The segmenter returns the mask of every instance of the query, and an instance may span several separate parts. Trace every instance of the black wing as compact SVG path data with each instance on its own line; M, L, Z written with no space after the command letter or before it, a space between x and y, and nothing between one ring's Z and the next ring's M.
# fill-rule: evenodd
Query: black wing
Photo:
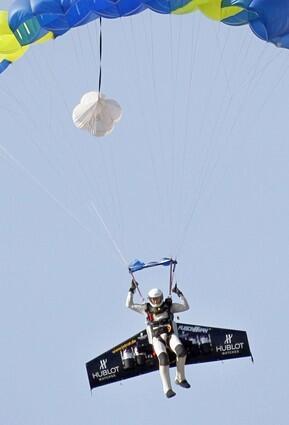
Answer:
M154 371L158 369L158 360L151 344L149 344L146 330L144 330L87 363L86 366L91 389L100 386L121 380L133 377ZM187 351L187 364L199 363L251 356L247 335L245 331L208 327L188 324L177 323L179 336ZM168 349L170 358L170 366L175 367L175 355Z

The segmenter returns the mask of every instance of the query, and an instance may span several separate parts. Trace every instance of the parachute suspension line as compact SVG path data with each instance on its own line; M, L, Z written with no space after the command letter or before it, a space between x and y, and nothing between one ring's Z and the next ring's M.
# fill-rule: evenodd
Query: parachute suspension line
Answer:
M192 108L196 108L195 104L190 105L192 88L193 88L193 72L196 65L198 50L197 48L200 31L200 21L198 18L196 25L192 26L192 30L190 48L191 53L190 62L190 75L187 94L187 113L185 114L184 137L184 141L181 153L180 154L180 162L182 165L180 168L179 176L185 184L185 176L188 175L189 170L187 158L189 139L202 138L204 130L205 116L205 107L208 102L204 102L203 111L201 114L201 124L194 126L192 137L189 133L190 115ZM192 179L193 187L191 201L186 194L186 190L180 191L179 198L180 200L179 205L188 204L188 209L189 221L186 218L187 213L184 217L183 224L179 226L177 241L177 255L179 255L180 245L184 244L185 237L190 226L192 216L193 216L203 192L202 175L202 168L206 169L206 164L208 160L206 153L207 150L204 146L199 154L200 158L198 167L193 167L190 174ZM206 97L209 98L214 88L213 82L212 81ZM215 70L215 79L218 72L218 70Z
M174 74L174 40L173 27L172 16L170 13L169 18L169 34L170 56L170 71L172 84L172 88L171 107L167 106L167 112L170 116L169 143L170 149L168 149L167 161L166 180L170 183L166 187L166 205L170 205L170 201L171 197L174 198L174 181L173 177L174 175L175 133L175 111L177 88L177 70ZM173 208L168 208L167 212L168 226L169 229L174 229L174 225ZM171 242L174 238L169 238L167 242L169 249L173 249ZM168 233L171 236L172 231ZM170 0L170 7L172 7L171 2Z
M104 228L108 236L120 258L124 265L127 267L129 263L128 262L122 253L117 243L113 237L108 227L104 221L104 220L96 207L96 206L92 200L91 202L91 206L93 210L96 214Z
M200 18L191 27L191 32L189 48L190 54L189 69L190 71L186 101L185 115L183 143L180 150L179 171L179 180L185 184L185 177L188 170L188 161L187 161L189 142L189 125L191 122L190 118L193 111L195 107L192 101L191 102L194 82L193 79L196 67L197 61L197 48L199 40L200 28ZM178 199L176 203L178 205L185 205L186 199L187 194L184 188L180 187L178 194ZM178 232L176 236L178 238L182 231L181 223L178 227ZM194 125L194 131L191 135L193 140L196 132Z
M102 17L99 17L99 26L97 31L97 20L95 24L94 38L92 40L91 35L89 30L87 31L91 48L92 53L95 58L96 65L96 69L98 69L98 96L102 95L101 94L102 80L102 64L103 48L102 21ZM106 175L109 176L113 173L113 180L110 180L107 185L109 189L111 201L114 205L113 204L113 208L109 208L111 210L117 210L121 212L121 207L120 203L119 198L116 173L114 165L112 168L112 173L111 173L107 164L106 156L105 151L102 144L100 144L101 154L102 159L101 161L103 165L106 169ZM98 195L98 199L95 198L97 193L86 171L85 167L82 167L78 159L78 163L80 168L87 183L90 195L93 201L97 201L97 205L99 206L99 200L104 197ZM103 201L103 206L108 209L107 202ZM98 49L95 49L95 37L97 40ZM110 153L110 158L112 158L114 152ZM111 235L114 232L110 232ZM75 156L78 158L79 155ZM114 191L114 187L116 188Z
M149 36L148 44L150 47L150 63L151 67L152 89L153 93L152 95L154 110L154 117L158 117L160 114L160 105L157 87L156 72L157 67L155 61L156 53L154 40L153 21L153 15L150 11L148 21L149 27L149 31L148 38ZM156 136L160 143L155 145L160 147L160 156L164 162L166 150L165 147L164 136L159 120L157 118L156 123ZM168 215L166 211L165 205L168 204L168 200L166 203L165 200L166 195L161 189L163 184L161 179L159 176L160 182L158 185L159 189L159 198L161 206L164 219L166 220ZM168 198L168 192L167 194L167 200Z
M172 287L172 283L173 277L172 273L173 275L172 270L172 264L170 264L170 276L169 291L169 296L171 295Z
M94 201L96 197L94 188L92 185L92 183L87 174L86 169L82 164L80 157L76 150L76 145L74 145L73 140L69 147L66 141L67 141L68 137L62 137L64 141L67 146L67 154L71 157L71 161L76 167L79 171L86 188L88 194ZM60 84L59 84L57 79L55 75L50 67L49 63L47 63L47 67L51 75L58 92L62 98L67 114L70 116L70 111L68 106ZM62 125L61 128L63 131L67 127L64 125ZM112 194L112 189L110 191ZM64 135L65 136L65 132Z
M139 295L144 302L145 300L145 299L142 294L139 288L139 285L135 278L135 277L132 271L128 272L131 274L133 283L134 283L139 294Z
M179 124L178 110L179 100L178 95L180 91L179 83L184 77L184 67L180 66L181 45L181 40L183 32L183 25L174 25L174 17L170 14L170 22L171 68L172 88L171 111L170 147L171 145L169 162L168 166L169 174L167 178L171 180L168 186L169 191L168 196L169 203L171 198L176 199L181 186L183 186L183 181L179 181L178 176L179 152L180 143L179 142L177 127ZM174 242L178 233L177 228L177 224L179 216L179 210L175 207L173 208L169 208L170 229L173 229L170 233L169 247L175 250ZM183 17L179 16L181 21ZM175 203L175 205L180 205Z
M100 17L99 20L99 76L98 85L98 89L99 95L101 91L102 77L102 49L103 45L102 40L102 17Z
M263 101L260 105L258 109L258 111L256 115L256 122L259 119L263 110L263 109L270 98L275 91L288 73L288 59L286 56L285 59L283 63L282 72L282 73L278 79L277 77L275 84L271 86L271 88L269 92ZM249 121L249 129L253 124L253 119L251 116L251 121ZM269 64L266 64L266 68L267 66Z
M15 165L21 170L39 187L63 210L83 229L88 233L92 234L92 229L84 225L78 218L65 204L55 197L53 193L46 187L41 182L36 176L32 173L18 160L11 155L4 147L5 146L0 145L0 153L3 152L7 159ZM70 113L61 85L59 85L57 79L48 62L46 61L46 69L48 69L51 77L59 94L62 98L67 113L70 117ZM83 180L87 182L88 186L88 192L94 199L93 192L90 187L90 182L87 176L85 171L81 165L81 163L78 159L79 155L72 155L71 159L75 162L82 174ZM62 174L63 170L57 167L52 167L58 174ZM67 151L71 154L74 150L74 146L73 143ZM37 128L37 122L31 116L31 123L33 123L35 128ZM42 150L41 145L40 146L36 141L34 146L39 147L41 154ZM20 101L14 95L17 105L20 105ZM63 125L60 126L62 131L67 127ZM66 144L68 137L62 137ZM47 160L51 166L49 158ZM41 66L37 68L41 70ZM43 73L43 79L45 78ZM64 131L63 134L65 136Z
M270 97L286 74L288 69L287 65L284 74L280 77L267 95L258 109L258 113L255 115L254 120L248 121L246 128L247 133L253 124L253 122L256 123L261 114L263 108ZM239 124L240 116L243 117L245 113L241 114L237 113L236 112L235 117L232 121L231 125L228 130L224 141L226 148L229 142L230 141L234 131L238 124ZM242 111L245 109L244 107L247 98L246 94L247 92L252 94L253 90L255 89L254 84L254 80L256 79L256 75L252 75L251 80L249 83L243 99L241 99L239 103L239 107L237 111ZM271 61L263 65L265 70ZM216 160L215 167L216 169L218 157ZM258 72L256 70L255 74ZM285 61L286 63L286 58Z
M154 125L152 123L152 118L144 101L144 93L148 92L152 88L148 83L150 82L153 88L151 96L153 102L154 116L158 115L156 105L157 101L156 92L156 84L153 66L154 66L154 45L152 35L152 28L151 15L149 20L140 14L140 20L142 33L146 41L146 49L150 49L147 55L149 59L145 63L148 68L146 73L152 77L148 79L144 79L142 73L144 69L143 61L144 55L140 55L136 41L138 39L133 18L128 17L130 25L129 27L130 35L125 30L125 20L121 19L122 28L126 46L130 47L129 52L133 60L136 72L132 73L135 81L135 86L139 100L138 104L141 114L140 124L143 128L142 132L147 142L147 151L149 156L154 184L152 188L154 195L158 204L157 214L159 222L163 216L166 220L166 214L164 198L164 192L159 171L158 159L165 154L165 150L159 147L157 143L152 144L155 139L161 142L162 138L159 120L153 121Z
M11 110L5 109L1 107L4 111L6 111L11 114L12 117L16 112L19 118L25 118L25 122L23 125L24 130L24 134L29 134L29 142L38 150L40 155L46 160L49 166L53 171L58 173L58 175L63 175L63 170L57 168L55 164L54 164L46 153L44 147L43 149L43 144L40 144L37 138L34 137L34 131L38 131L40 128L39 124L37 121L29 111L26 104L21 99L17 97L15 93L10 93L8 89L2 87L1 90L5 94L15 103L20 112ZM29 89L28 87L28 91L25 86L25 90L27 91L27 99L28 97ZM49 134L53 132L51 125ZM40 70L41 66L36 66ZM29 119L25 117L27 116Z
M193 174L192 175L194 182L194 190L193 188L194 195L188 212L188 216L180 232L177 247L177 255L179 255L181 248L184 244L188 234L192 219L199 204L209 180L208 176L211 166L211 162L213 162L213 156L215 148L212 142L213 138L211 136L208 143L204 143L200 155L203 159L198 171ZM215 68L214 75L211 80L210 86L206 93L201 114L201 123L198 130L197 138L204 139L205 127L205 121L206 117L205 110L206 105L211 103L210 100L212 99L214 92L215 82L220 72L220 69L223 64L222 59L225 50L225 46L223 46L218 64ZM183 163L183 176L184 178L185 163L187 146L188 130L188 115L186 116L185 131L185 137L186 141L182 159ZM220 114L214 121L214 127L217 127L217 124L220 119ZM226 80L229 92L231 91L228 80Z
M177 262L175 258L175 261L171 262L170 267L170 275L169 292L169 296L171 296L173 283L174 279L174 275Z
M47 187L37 179L25 166L10 153L7 150L4 146L0 144L0 151L2 151L7 158L21 170L40 188L65 212L84 230L89 233L91 233L91 230L83 224L71 210L70 210L46 188Z
M215 158L211 165L207 163L203 170L199 193L197 198L192 207L191 213L185 226L182 239L180 240L180 244L177 250L178 256L183 247L186 239L191 222L201 198L201 193L207 185L219 163L222 151L227 149L235 128L236 128L240 121L240 111L244 111L244 106L247 99L247 94L255 89L254 82L258 77L258 72L260 73L270 65L271 59L258 71L256 64L260 62L265 50L263 47L263 50L259 55L258 59L252 69L251 75L242 84L239 88L243 90L238 99L235 94L231 93L223 108L224 112L220 115L224 118L218 117L212 128L210 139L212 138L214 134L218 134L217 128L222 126L230 110L231 105L234 106L232 114L231 124L224 136L224 140L222 144L219 148L219 151L214 154ZM212 146L207 146L207 152L206 156L212 156L213 150ZM228 76L225 71L225 68L221 62L225 76L228 88L230 88ZM247 46L244 56L247 56L248 50ZM223 56L224 47L221 53L221 59ZM235 100L236 105L233 104L233 100ZM218 45L219 43L219 38L217 37ZM231 75L236 73L231 71ZM248 124L251 125L252 125L253 121ZM244 113L241 114L243 118ZM246 127L248 132L248 125ZM259 108L259 114L261 108Z
M10 153L6 149L3 145L0 145L0 153L4 154L3 156L7 159L25 174L51 199L88 234L93 235L93 230L88 227L60 200L41 182L37 176L36 176L26 167ZM40 153L46 160L51 169L59 176L63 179L65 175L62 168L58 167L46 154L42 146L38 144L37 139L32 136L29 140L39 151ZM46 69L50 70L50 75L62 98L66 111L69 113L67 104L63 94L61 91L61 87L57 84L57 80L49 64L46 60ZM86 175L78 159L78 156L72 155L71 161L76 163L76 164L86 180L89 183ZM7 91L7 95L11 97L20 107L23 102L14 95L16 94L10 95ZM63 138L65 145L68 138L64 132L65 126L65 121L60 127L63 132L64 137ZM31 114L31 120L28 119L37 131L37 124ZM72 148L67 146L67 153L71 154ZM23 112L25 110L29 117L30 118L29 110L22 108ZM51 133L54 133L54 127L51 127ZM43 81L45 81L44 73L42 73ZM51 134L52 137L57 137L55 130L55 135ZM41 72L40 62L38 68ZM90 195L92 193L89 189Z
M76 150L76 146L72 143L69 151L72 156L71 158L73 163L75 163L81 175L83 180L86 184L87 193L88 193L92 200L92 201L96 201L96 196L95 189L92 184L91 180L88 175L86 171L86 167L83 167L80 157ZM102 75L101 71L102 49L102 29L100 25L99 42L99 52L98 59L100 60L99 67L99 84L98 89L101 90ZM111 235L110 239L114 241L114 246L117 252L120 256L123 262L127 265L127 262L122 254L119 249L115 241ZM94 210L102 223L106 229L107 234L113 234L109 231L95 205L94 203ZM62 94L63 101L66 108L67 113L70 114L69 109L60 88L58 93ZM57 87L58 86L56 77L53 74L51 69L49 68L54 78L54 81ZM114 197L113 194L113 190L110 184L110 190L112 201ZM108 177L111 174L107 172ZM68 139L64 136L64 140ZM106 161L101 161L104 162L106 166ZM92 50L95 52L95 49ZM102 145L99 146L102 148ZM62 127L65 128L65 126ZM107 205L104 206L107 207Z
M226 111L221 114L221 108L214 121L210 135L207 139L211 140L202 147L202 154L204 157L203 162L200 168L198 182L196 186L196 194L190 207L188 217L184 226L182 235L179 241L177 252L179 254L185 243L192 221L205 190L208 189L209 182L215 169L224 147L220 142L220 137L215 137L214 135L218 134L217 129L227 116L233 97L228 76L223 61L224 53L228 39L227 37L222 47L219 41L219 34L216 34L216 41L218 49L220 52L220 56L211 83L209 91L207 92L205 105L213 99L215 83L222 69L225 81L227 87L228 97L223 103L222 108ZM199 131L199 137L204 138L204 126L205 120L204 109L202 115L202 122ZM214 138L217 142L215 146L211 141L214 140Z
M231 83L224 61L224 56L228 39L228 37L225 38L225 42L222 47L221 44L219 30L216 34L216 42L218 49L220 52L220 60L218 66L218 70L222 67L222 74L224 77L227 88L228 98L224 101L222 103L221 107L210 132L209 140L213 140L216 134L219 134L218 128L222 129L227 117L232 115L231 110L238 109L233 105L237 102L236 94L232 90ZM212 161L206 160L202 169L202 177L200 187L206 188L212 175L221 156L222 151L224 151L228 143L222 143L222 138L217 137L219 140L215 147L212 143L207 145L205 151L205 156L209 159L211 156ZM201 194L200 192L194 208L195 209L200 200ZM231 70L231 74L235 75L237 73ZM217 77L217 72L215 75L215 81ZM226 134L223 139L226 139ZM240 114L238 113L236 119ZM233 62L237 63L237 60Z
M258 70L257 69L253 76L249 76L248 79L243 81L242 85L240 85L240 89L242 89L247 86L249 87L248 92L249 90L251 94L250 85L252 86L252 91L255 87L254 82L258 80L264 73L269 67L271 64L275 62L278 57L282 54L280 49L280 51L278 53L273 56Z
M175 249L177 249L179 240L184 228L184 223L186 216L186 211L190 204L190 201L194 199L196 193L198 188L198 171L199 165L197 165L198 161L192 163L188 160L190 149L193 153L195 159L200 155L197 151L198 141L196 144L197 134L201 132L201 126L198 119L197 121L195 118L193 126L191 116L196 116L196 112L199 108L198 103L199 105L200 100L196 101L194 94L197 79L196 78L199 66L198 58L201 39L201 29L200 31L201 21L197 15L192 18L196 21L193 23L191 33L187 42L189 41L188 48L190 52L189 65L189 79L187 83L188 90L186 92L186 96L184 96L184 101L186 101L186 111L184 115L184 131L183 135L184 141L180 150L178 159L179 165L178 179L182 184L177 193L179 200L176 201L177 205L183 206L183 212L180 208L179 214L182 212L182 219L179 224L176 235L176 242ZM190 175L191 179L192 185L188 191L187 180Z
M195 183L196 189L196 194L189 210L188 217L184 226L182 234L181 234L177 251L178 255L185 242L193 218L204 193L208 188L213 173L220 158L222 152L225 148L225 145L221 143L220 137L216 138L217 130L228 115L228 112L234 96L233 95L229 79L223 60L226 44L228 39L227 36L224 45L220 47L219 33L216 33L216 40L217 46L220 53L220 58L215 69L214 77L212 78L210 88L206 96L206 101L204 105L208 103L212 99L216 80L219 74L221 69L224 76L225 82L227 87L228 97L222 105L222 110L226 110L221 114L221 108L214 121L210 135L209 140L217 140L218 143L215 145L211 142L204 144L202 151L204 158L202 165L200 168L199 173L198 184ZM199 137L204 137L204 123L205 121L204 110L202 116L202 123L199 130Z

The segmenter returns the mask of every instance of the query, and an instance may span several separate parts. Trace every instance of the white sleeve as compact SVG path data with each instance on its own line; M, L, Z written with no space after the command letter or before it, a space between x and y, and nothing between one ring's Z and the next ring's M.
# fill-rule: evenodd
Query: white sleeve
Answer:
M134 303L133 298L133 293L130 291L129 291L127 296L126 303L126 307L132 310L141 314L147 315L146 314L146 304L138 304Z
M172 313L176 313L183 312L189 309L190 308L188 303L184 295L180 295L180 297L181 303L172 303L171 310Z

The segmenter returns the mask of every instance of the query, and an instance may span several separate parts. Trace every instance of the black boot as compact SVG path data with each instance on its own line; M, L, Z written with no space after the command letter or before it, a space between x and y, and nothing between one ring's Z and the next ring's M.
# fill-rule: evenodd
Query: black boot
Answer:
M170 389L165 393L167 394L165 394L167 398L171 398L175 396L177 394L171 389Z
M188 388L187 389L191 387L187 380L185 379L182 381L178 381L176 378L175 382L178 386L179 385L184 388Z

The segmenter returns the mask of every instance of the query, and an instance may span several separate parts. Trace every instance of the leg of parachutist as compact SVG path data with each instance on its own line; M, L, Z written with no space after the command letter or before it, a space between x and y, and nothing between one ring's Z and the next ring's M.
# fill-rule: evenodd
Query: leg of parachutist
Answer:
M172 390L170 377L169 366L169 358L164 344L158 339L157 338L153 338L153 346L156 353L158 357L159 363L159 370L163 388L163 390L165 394L168 398L173 397L175 394L173 390Z
M185 375L186 351L183 345L177 336L173 334L171 337L170 342L170 346L175 353L176 355L176 377L175 382L185 388L190 388L190 384L187 381Z

